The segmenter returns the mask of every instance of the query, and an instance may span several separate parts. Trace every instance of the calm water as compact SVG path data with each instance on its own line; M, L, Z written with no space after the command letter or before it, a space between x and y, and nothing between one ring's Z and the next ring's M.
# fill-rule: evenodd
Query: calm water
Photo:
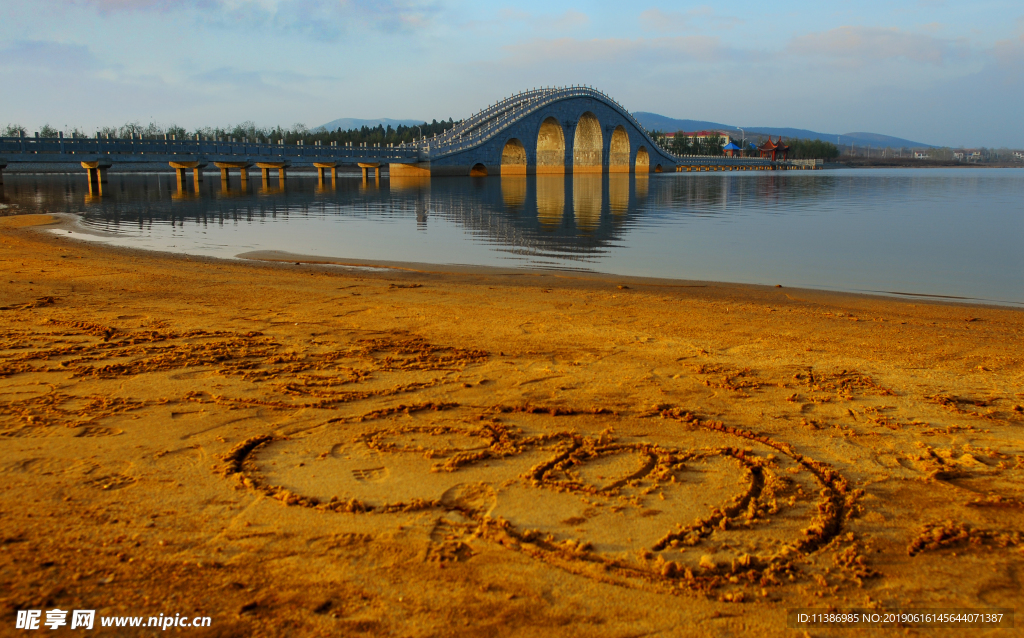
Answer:
M229 258L253 250L279 250L308 255L357 259L590 271L630 275L950 297L1024 306L1024 169L895 169L781 172L587 176L445 178L428 181L385 179L379 188L352 177L340 177L336 187L321 188L314 177L290 175L284 189L252 178L244 191L236 175L226 191L217 176L208 175L197 192L180 193L172 175L112 175L101 198L88 195L85 174L41 176L7 174L0 196L3 212L62 212L79 214L84 228L115 244Z

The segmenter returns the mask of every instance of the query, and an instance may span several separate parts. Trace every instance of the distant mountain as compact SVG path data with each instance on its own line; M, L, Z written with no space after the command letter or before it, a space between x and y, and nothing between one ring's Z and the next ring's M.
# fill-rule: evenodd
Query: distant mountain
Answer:
M855 144L860 146L934 148L932 145L880 134L864 132L856 132L839 134L831 133L822 133L803 129L747 126L742 131L748 136L760 134L765 135L780 135L791 138L820 139L824 141L835 141L838 137L840 143L844 145ZM739 132L738 127L714 122L671 118L657 114L645 112L637 112L633 114L642 125L649 130L659 130L663 132L692 131L707 129L718 129Z
M675 119L657 114L645 112L634 112L634 117L649 131L657 130L662 132L689 131L695 131L709 129L721 129L725 130L734 128L727 125L714 122L684 119Z
M364 126L372 128L382 125L386 128L389 124L392 128L397 128L398 125L412 126L424 124L424 120L397 120L386 118L374 119L339 118L315 128L314 131L322 129L330 131L334 131L340 128L343 130L358 129Z

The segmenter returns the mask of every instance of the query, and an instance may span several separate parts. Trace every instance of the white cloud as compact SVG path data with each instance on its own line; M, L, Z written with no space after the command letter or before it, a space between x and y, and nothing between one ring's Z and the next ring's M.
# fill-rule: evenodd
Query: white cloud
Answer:
M547 31L564 32L582 29L590 24L590 18L587 14L571 9L559 14L530 13L519 9L502 9L496 19L476 20L462 23L461 27L469 29L508 30L510 23L515 22L525 26L534 31Z
M639 15L639 20L641 27L648 31L669 32L694 31L704 27L719 30L730 29L743 22L740 18L729 16L718 16L710 6L701 6L685 12L666 12L656 8L643 11Z
M722 46L719 38L710 36L680 36L657 38L627 38L581 39L572 38L542 39L538 38L504 47L508 61L519 64L548 63L555 60L560 65L575 63L595 64L613 62L618 70L626 70L626 65L643 60L661 59L716 61L729 57L736 52Z
M405 31L421 27L429 23L440 12L440 4L429 0L136 0L51 0L58 4L86 7L94 10L103 16L126 13L163 13L190 14L200 21L228 28L250 29L267 27L287 32L299 33L323 41L334 40L355 28L369 28L385 32Z
M46 75L58 74L63 75L76 75L97 73L102 66L87 46L39 40L14 41L0 51L0 68L39 72Z
M941 65L952 58L964 57L970 51L963 41L951 41L927 35L912 33L893 28L884 28L853 26L846 26L822 32L793 37L786 50L792 54L851 60L857 62L901 58L921 63Z

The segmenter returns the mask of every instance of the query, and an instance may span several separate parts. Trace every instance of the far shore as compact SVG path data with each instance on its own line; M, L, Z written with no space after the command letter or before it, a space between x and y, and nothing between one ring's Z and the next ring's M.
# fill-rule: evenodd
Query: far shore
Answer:
M368 262L327 265L293 255L259 254L248 260L222 260L102 246L42 231L61 223L53 214L0 216L4 285L0 287L0 607L10 623L19 609L96 609L101 614L155 615L170 610L213 618L208 636L667 635L794 635L790 609L1006 609L1018 607L1024 558L1024 310L775 287L551 273L504 272ZM963 629L928 628L928 636L960 636Z

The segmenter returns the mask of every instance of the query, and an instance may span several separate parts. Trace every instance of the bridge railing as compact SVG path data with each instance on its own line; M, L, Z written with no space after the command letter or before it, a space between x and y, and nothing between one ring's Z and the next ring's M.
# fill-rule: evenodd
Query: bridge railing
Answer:
M332 146L297 144L279 144L229 140L160 139L120 138L72 138L0 137L0 154L15 162L29 155L39 156L54 155L110 156L125 155L139 156L150 155L169 156L173 155L194 156L244 156L257 161L261 158L356 159L373 157L377 158L419 160L420 150L413 146ZM33 157L37 162L43 158Z

